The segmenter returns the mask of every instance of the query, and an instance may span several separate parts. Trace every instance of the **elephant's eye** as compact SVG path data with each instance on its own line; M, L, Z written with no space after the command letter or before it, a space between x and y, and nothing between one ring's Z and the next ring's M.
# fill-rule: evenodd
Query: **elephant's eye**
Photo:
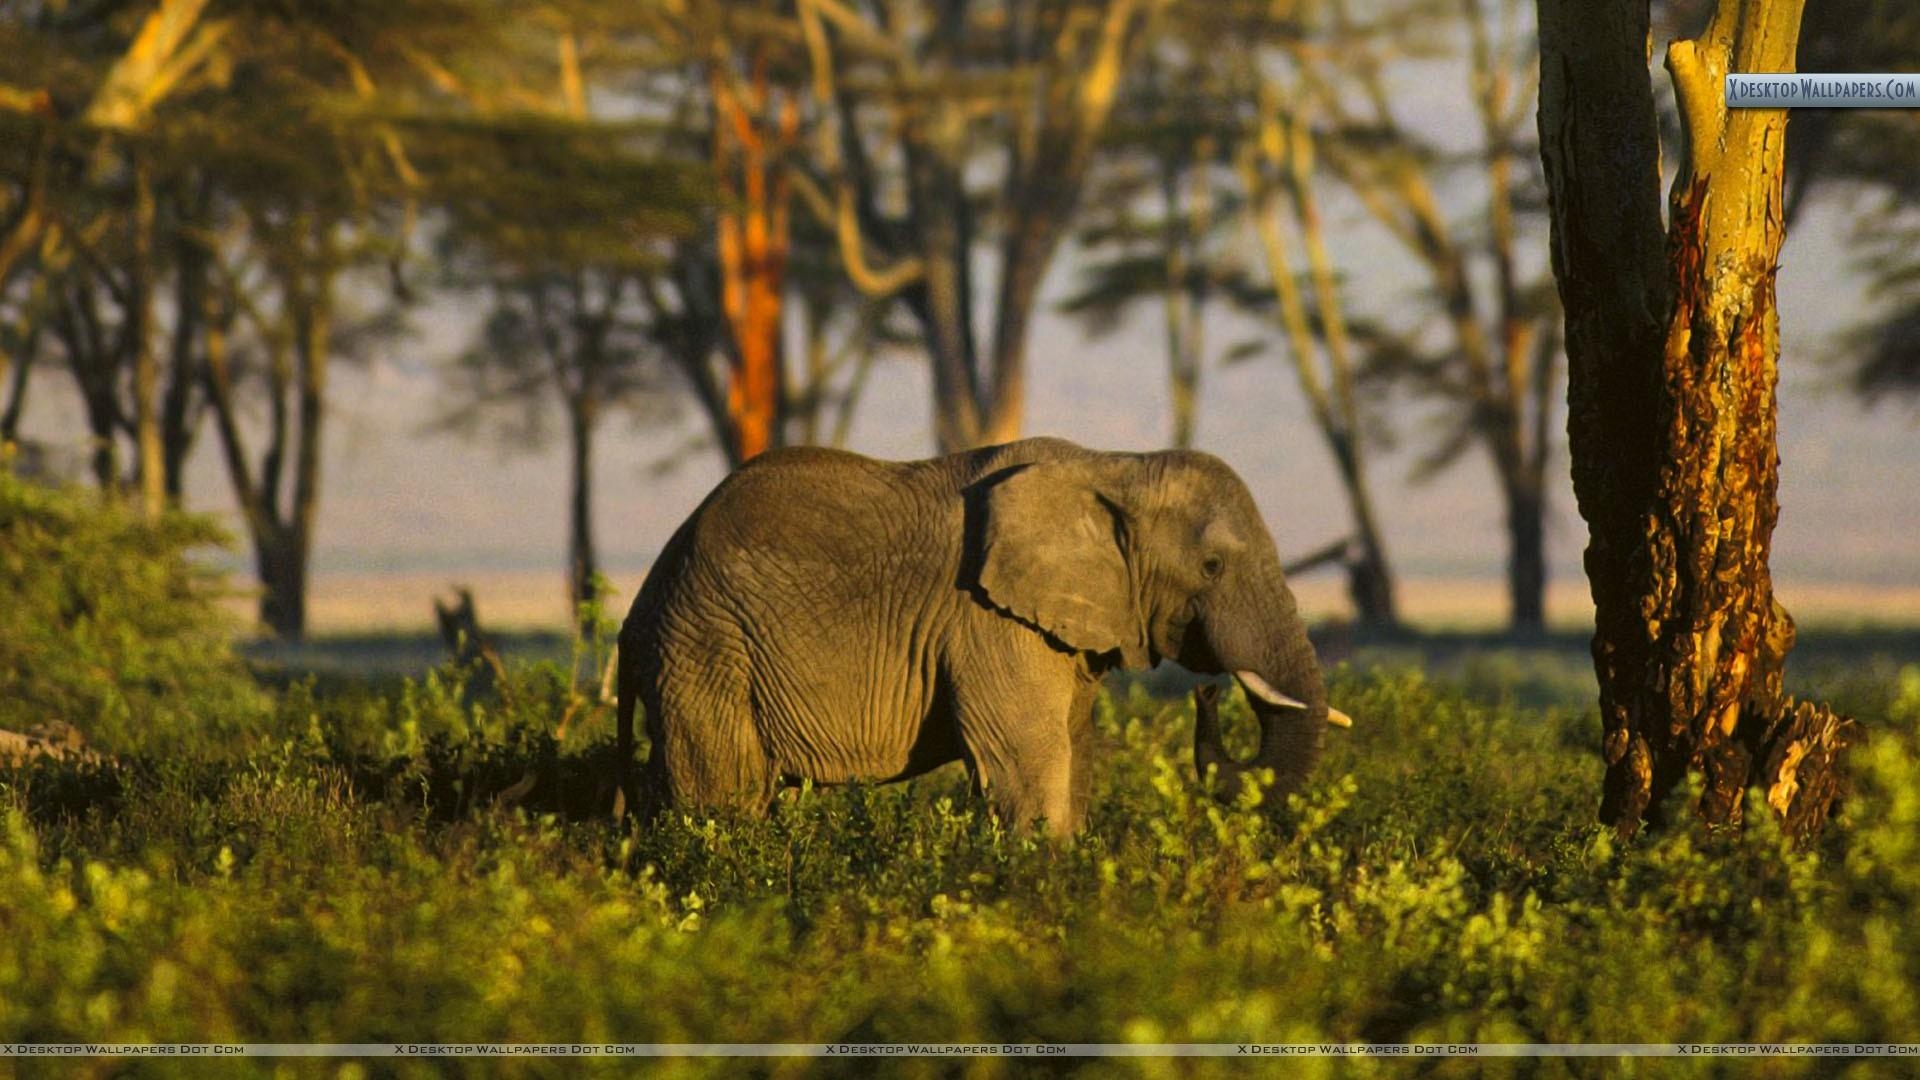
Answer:
M1209 555L1204 561L1201 568L1205 577L1209 579L1217 579L1222 573L1224 569L1224 559L1218 555Z

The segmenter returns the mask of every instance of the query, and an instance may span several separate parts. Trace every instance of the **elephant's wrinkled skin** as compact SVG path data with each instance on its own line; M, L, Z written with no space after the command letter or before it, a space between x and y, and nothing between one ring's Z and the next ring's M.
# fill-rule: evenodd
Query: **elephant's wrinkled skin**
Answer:
M815 447L778 450L754 460L723 481L673 536L634 603L620 639L619 748L621 789L630 807L633 710L642 703L652 749L644 775L648 803L763 811L783 782L897 781L961 759L1002 818L1022 827L1042 817L1054 831L1076 831L1085 819L1091 768L1091 710L1101 675L1116 667L1142 668L1166 656L1197 672L1236 672L1262 723L1258 765L1275 769L1282 792L1299 786L1317 759L1329 715L1322 676L1271 539L1243 482L1219 458L1196 452L1102 453L1054 439L1029 440L927 461L897 464ZM1226 757L1209 725L1196 760L1218 765L1224 790L1236 792L1243 767Z

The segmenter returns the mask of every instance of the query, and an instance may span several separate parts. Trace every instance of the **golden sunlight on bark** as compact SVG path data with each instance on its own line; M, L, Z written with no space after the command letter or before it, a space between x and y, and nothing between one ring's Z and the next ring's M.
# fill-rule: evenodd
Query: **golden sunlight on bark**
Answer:
M1586 563L1596 605L1595 663L1600 682L1607 768L1601 816L1627 835L1659 816L1662 799L1692 771L1705 780L1697 812L1710 823L1738 823L1748 788L1759 788L1791 832L1804 837L1819 829L1841 787L1835 765L1854 731L1851 720L1783 696L1781 671L1794 639L1793 621L1774 598L1768 562L1777 506L1776 390L1779 343L1774 281L1785 227L1781 206L1785 111L1726 109L1721 101L1726 72L1791 72L1803 0L1722 0L1700 38L1672 43L1666 61L1683 112L1686 146L1663 230L1657 200L1659 152L1646 67L1647 8L1596 18L1586 4L1541 0L1542 70L1541 136L1553 207L1555 269L1567 315L1570 423L1576 492L1591 533Z

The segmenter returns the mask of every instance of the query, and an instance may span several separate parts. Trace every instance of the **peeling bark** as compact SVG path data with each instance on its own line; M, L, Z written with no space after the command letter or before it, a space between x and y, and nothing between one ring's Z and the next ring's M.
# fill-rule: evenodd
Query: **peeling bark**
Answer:
M1682 108L1688 145L1663 231L1657 201L1659 150L1645 55L1648 27L1646 4L1596 11L1570 0L1539 0L1542 46L1541 136L1553 214L1553 261L1566 313L1571 443L1576 494L1591 533L1586 562L1597 611L1593 651L1600 684L1607 770L1600 816L1626 836L1660 815L1663 799L1692 771L1703 775L1706 790L1695 812L1711 824L1738 824L1748 789L1759 788L1796 837L1817 831L1844 785L1837 766L1856 729L1851 720L1783 696L1781 671L1795 634L1792 620L1773 596L1768 558L1777 505L1776 389L1779 342L1774 282L1784 230L1781 195L1784 110L1726 110L1720 88L1727 71L1791 72L1803 0L1721 0L1700 39L1673 43L1666 59Z

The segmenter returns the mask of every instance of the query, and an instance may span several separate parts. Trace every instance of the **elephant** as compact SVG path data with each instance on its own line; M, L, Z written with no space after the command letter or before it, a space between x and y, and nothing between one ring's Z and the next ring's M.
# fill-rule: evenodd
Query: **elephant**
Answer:
M1281 795L1300 787L1321 753L1324 727L1349 721L1328 703L1321 670L1267 528L1246 485L1223 460L1197 451L1100 452L1055 438L1034 438L918 462L889 462L822 447L777 448L751 460L721 482L676 531L648 575L621 629L618 656L617 801L627 808L670 806L765 813L782 785L899 781L961 759L993 812L1013 827L1070 836L1085 823L1093 765L1092 710L1103 675L1117 668L1142 669L1168 658L1196 673L1233 673L1260 723L1259 751L1249 766L1228 756L1211 722L1196 727L1196 762L1217 769L1218 790L1235 794L1252 768L1272 769ZM642 707L651 748L638 791L631 780L635 712Z

